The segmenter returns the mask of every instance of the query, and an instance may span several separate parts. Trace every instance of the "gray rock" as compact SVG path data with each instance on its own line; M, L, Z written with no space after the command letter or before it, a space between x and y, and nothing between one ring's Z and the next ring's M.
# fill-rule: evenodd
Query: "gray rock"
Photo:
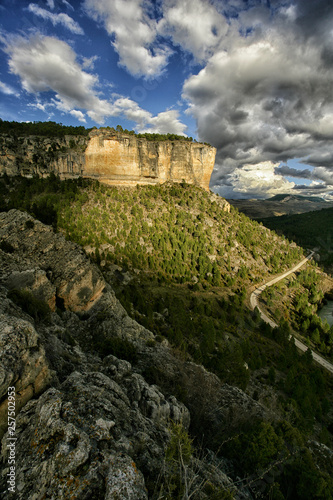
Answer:
M31 323L23 319L19 319L5 314L0 314L0 397L2 402L0 404L0 437L2 437L7 427L7 413L8 401L6 397L8 392L9 387L16 387L16 397L15 404L17 412L31 398L41 393L48 385L51 381L52 377L52 373L47 362L44 349L39 340L39 336Z
M55 287L58 300L63 302L65 308L76 312L87 310L99 299L106 284L100 272L96 266L92 265L79 246L66 240L61 234L55 234L51 228L34 219L26 213L14 209L6 213L0 213L0 241L4 241L11 246L14 259L23 257L30 266L27 270L36 267L42 269L49 276L50 286ZM15 273L13 275L0 278L6 282L15 282ZM22 275L20 280L17 276L16 281L24 282Z
M106 491L105 500L143 500L148 499L148 497L142 473L138 470L134 461L129 456L123 456L118 454L109 456L109 467L106 479Z

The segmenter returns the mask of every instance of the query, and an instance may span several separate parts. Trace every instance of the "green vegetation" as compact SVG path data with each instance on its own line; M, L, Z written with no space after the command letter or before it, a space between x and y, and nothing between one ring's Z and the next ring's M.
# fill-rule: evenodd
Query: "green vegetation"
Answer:
M50 315L50 309L48 305L43 301L35 297L32 293L27 290L22 290L14 289L8 292L8 298L12 300L16 304L24 311L31 316L34 320L39 322L48 320Z
M124 359L132 363L136 363L138 358L137 351L133 344L127 340L116 337L112 337L99 332L94 334L94 349L103 357L107 356L111 354L121 359Z
M44 223L52 226L56 229L57 225L58 213L62 206L69 206L82 186L89 185L83 179L73 180L62 182L54 174L50 174L50 176L44 179L38 177L30 178L21 177L15 178L10 178L5 174L0 180L0 211L6 211L14 208L26 211Z
M25 122L5 121L0 118L0 134L5 134L17 137L36 136L40 136L52 138L61 138L66 135L79 136L87 136L92 129L92 128L87 129L83 126L67 126L52 121L42 122ZM150 132L136 134L133 130L124 129L118 124L116 128L110 127L103 127L105 130L116 133L116 132L130 135L134 135L139 138L144 138L150 141L184 141L193 142L193 138L181 135L167 133L169 134L149 133Z
M165 469L163 477L163 480L159 486L158 497L170 500L187 498L189 493L188 474L188 467L190 463L193 451L191 440L188 434L181 424L171 424L171 437L165 455Z
M285 280L277 285L266 288L260 297L276 318L287 317L294 331L298 333L308 345L325 356L333 360L333 327L330 327L327 322L323 322L316 313L320 307L324 298L324 293L321 287L321 282L322 278L320 273L314 265L308 267L308 268L299 272L294 276Z
M153 500L183 500L192 498L200 498L202 494L208 495L208 498L215 500L232 500L234 497L233 493L227 488L214 486L202 473L197 467L195 457L197 452L188 433L181 424L170 423L170 441L165 453L164 467L161 472L157 483L154 487ZM214 466L210 466L207 462L206 468L214 474Z
M44 222L64 231L68 238L93 251L97 261L101 260L145 272L147 276L156 277L160 283L185 283L198 289L224 285L237 290L246 283L257 282L264 274L279 272L298 260L302 254L298 247L291 248L287 241L271 233L267 229L231 208L230 213L226 212L217 199L211 200L211 195L203 190L186 184L172 185L141 186L136 189L123 189L105 186L96 182L81 179L61 181L54 174L45 179L35 178L31 179L3 177L0 186L0 210L19 208L27 211Z
M184 475L192 466L199 438L205 440L199 444L214 450L232 463L236 474L248 482L270 473L273 478L264 494L273 499L332 498L333 490L329 464L323 465L307 443L309 439L332 445L331 391L332 383L329 375L313 364L310 352L300 356L289 336L295 330L303 329L310 342L328 356L332 353L331 332L321 329L314 314L322 298L319 269L310 268L281 284L266 289L262 298L280 321L280 327L273 330L261 321L257 311L251 312L247 306L248 289L272 274L278 274L302 258L302 250L234 209L227 212L223 201L199 188L185 184L146 186L129 189L110 187L84 179L62 181L52 175L45 179L9 178L5 176L0 179L0 211L15 208L25 210L81 245L99 265L128 313L155 334L155 339L146 344L148 349L167 339L177 358L198 362L216 374L223 382L240 387L260 403L268 407L277 418L268 421L258 418L246 423L237 421L238 415L230 415L231 423L223 428L219 434L210 435L209 425L199 419L191 422L189 435L180 427L173 428L165 459L166 469L159 485L165 498L184 498ZM95 332L93 349L102 357L112 354L136 364L138 353L132 343ZM166 395L174 395L186 404L190 402L189 393L198 389L189 387L184 379L172 384L158 366L152 366L143 374L148 382L158 384ZM210 484L204 484L213 499L233 498L230 492L209 490ZM13 248L1 249L10 253Z
M105 127L105 129L111 132L116 133L116 132L121 133L128 135L134 135L139 138L144 138L149 141L184 141L193 142L193 138L181 135L174 134L168 133L167 134L153 133L146 132L146 133L136 133L132 130L124 129L119 125L117 125L116 129L112 127Z
M261 219L262 223L279 234L283 234L288 238L304 248L309 248L318 247L321 258L320 264L325 266L327 269L331 269L333 264L333 247L332 238L333 216L333 208L327 208L321 210L294 215L286 215L278 217L273 217Z
M90 187L80 194L73 203L59 214L59 224L65 230L68 237L84 246L89 246L93 248L98 259L146 272L158 277L159 282L180 283L198 283L205 286L219 286L223 284L231 287L247 281L252 282L258 280L263 271L278 272L297 260L301 254L299 248L291 248L286 241L276 237L255 222L250 221L243 215L232 209L230 213L224 211L217 201L211 201L209 194L203 190L186 184L161 186L144 186L129 190L108 187L92 182Z
M27 136L32 135L48 137L63 137L66 135L87 135L91 129L87 129L82 126L66 126L52 121L44 122L12 122L0 120L0 134L6 134L16 136Z

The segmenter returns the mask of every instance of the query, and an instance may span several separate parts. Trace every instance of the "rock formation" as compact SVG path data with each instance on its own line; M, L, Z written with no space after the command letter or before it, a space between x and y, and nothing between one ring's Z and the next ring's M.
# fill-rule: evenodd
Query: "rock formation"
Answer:
M34 293L38 298L43 298L49 305L51 310L55 310L56 304L67 309L78 312L89 309L100 296L106 284L101 274L96 267L92 266L82 249L73 243L66 241L62 234L54 234L52 228L32 219L27 213L12 210L8 213L0 213L0 239L10 248L12 253L4 259L1 280L8 289L21 288L27 289Z
M80 176L97 179L102 182L112 185L131 186L138 184L146 184L163 183L168 181L177 182L183 181L200 186L208 191L211 174L214 166L216 148L200 143L179 140L171 141L149 141L145 138L113 132L107 129L91 130L89 137L77 136L66 136L62 139L52 139L40 137L31 137L14 139L10 137L2 137L2 142L0 148L0 174L30 176L36 174L45 176L53 172L63 178L70 178Z
M170 419L188 429L190 424L216 435L224 427L230 428L241 421L265 415L265 409L240 390L229 386L200 366L178 358L164 340L161 344L154 335L129 317L96 266L84 256L81 249L25 213L13 210L0 214L0 428L2 434L0 485L0 498L11 498L8 488L9 461L7 407L8 386L15 387L16 406L15 451L15 497L19 500L30 498L123 499L136 500L152 498L161 486L166 470L165 451L171 438ZM238 490L224 471L224 462L210 451L202 458L192 458L185 471L195 489L209 482L210 491L200 491L200 499L208 499L213 488L233 489L239 499L252 498ZM19 304L12 300L13 290L22 289L39 300L43 295L53 310L55 305L59 308L43 319L32 317L26 310L27 303ZM157 366L163 374L163 383L159 386L146 380ZM186 397L182 403L170 392L170 387L181 387Z

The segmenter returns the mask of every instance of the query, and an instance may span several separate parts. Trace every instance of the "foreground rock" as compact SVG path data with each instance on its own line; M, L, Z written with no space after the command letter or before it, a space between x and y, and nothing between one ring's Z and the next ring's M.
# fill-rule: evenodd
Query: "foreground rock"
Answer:
M48 289L44 296L53 310L57 305L76 312L87 310L99 299L106 284L101 274L96 267L92 265L79 246L65 240L64 236L54 233L52 228L32 219L28 214L17 210L12 210L7 213L0 213L0 242L11 256L11 261L2 257L2 261L7 265L2 267L0 278L2 283L9 288L22 288L30 290L39 297L43 295L43 288Z
M168 402L156 388L148 386L141 377L132 373L130 364L111 357L105 363L113 374L112 378L100 372L92 372L85 375L74 371L61 386L59 390L50 387L38 400L30 401L20 413L17 419L17 432L18 438L16 450L19 461L17 480L18 498L27 499L33 490L36 499L46 495L50 498L105 498L144 499L148 497L142 471L157 476L163 459L163 450L168 438L167 419L184 416L184 421L188 420L189 415L185 407L175 401ZM2 459L6 460L6 448Z
M0 402L0 439L7 429L8 388L15 386L16 390L15 406L17 412L33 397L38 395L47 387L51 380L52 374L45 356L45 351L40 342L39 336L34 327L30 322L25 319L15 317L8 313L9 305L4 290L0 290Z
M0 425L2 432L0 484L1 498L10 498L8 483L10 450L7 414L7 387L15 387L16 406L15 451L15 498L20 500L44 498L99 499L105 500L158 498L161 488L167 488L169 479L166 452L172 433L171 421L212 440L213 435L217 440L222 429L229 431L246 419L265 416L265 410L240 390L221 383L219 379L200 366L179 359L166 343L158 343L153 334L130 318L97 268L86 258L81 249L26 214L13 210L0 216L0 388L1 392ZM185 468L180 468L200 499L210 498L211 491L234 490L240 499L245 497L226 475L223 462L208 450L202 458L191 457ZM58 305L57 311L34 316L29 308L29 300L40 300L43 295L50 306ZM26 302L15 302L17 289L21 290ZM203 486L209 483L209 494Z

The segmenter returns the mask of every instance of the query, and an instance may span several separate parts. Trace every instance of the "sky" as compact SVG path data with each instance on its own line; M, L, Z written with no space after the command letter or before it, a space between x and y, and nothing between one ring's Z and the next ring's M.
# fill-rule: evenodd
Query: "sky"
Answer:
M210 184L212 190L226 198L266 198L282 193L320 196L333 201L333 0L42 0L35 2L20 0L0 0L0 119L12 121L54 121L68 125L91 127L120 125L124 128L138 132L176 133L209 143L217 148L216 161Z

